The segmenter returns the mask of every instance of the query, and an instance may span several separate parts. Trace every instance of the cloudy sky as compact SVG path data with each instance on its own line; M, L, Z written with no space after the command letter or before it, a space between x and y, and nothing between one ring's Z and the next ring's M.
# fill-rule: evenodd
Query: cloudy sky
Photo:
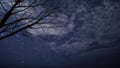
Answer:
M60 27L56 27L56 24L41 24L37 24L32 27L37 28L39 28L37 29L27 29L13 36L0 41L0 66L4 68L11 68L9 67L16 68L52 68L102 68L111 68L111 67L115 68L119 68L120 60L120 31L120 1L118 0L98 0L100 1L92 0L94 1L86 0L65 0L57 1L59 0L54 0L54 6L61 6L61 8L53 14L47 17L43 20L40 22L48 22L59 23L59 25L64 25L65 23L65 26ZM41 8L37 8L37 12L39 10L39 12L46 9L46 6L41 6ZM35 9L30 11L33 15L37 13ZM43 28L44 27L49 27L47 28ZM48 28L51 27L53 28Z

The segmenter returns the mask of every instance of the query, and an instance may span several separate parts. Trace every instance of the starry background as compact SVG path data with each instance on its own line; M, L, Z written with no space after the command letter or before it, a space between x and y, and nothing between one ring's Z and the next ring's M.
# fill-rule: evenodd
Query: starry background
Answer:
M48 20L52 18L57 20L54 22L65 22L65 23L69 22L69 23L66 27L57 29L58 28L50 29L45 28L45 32L40 29L32 30L34 29L28 29L20 33L6 39L2 40L0 40L0 68L120 68L120 17L120 1L118 0L68 0L62 0L55 6L60 6L65 8L62 8L58 11L55 12L58 14L52 17L48 17L47 21ZM58 1L59 0L55 0L55 5Z

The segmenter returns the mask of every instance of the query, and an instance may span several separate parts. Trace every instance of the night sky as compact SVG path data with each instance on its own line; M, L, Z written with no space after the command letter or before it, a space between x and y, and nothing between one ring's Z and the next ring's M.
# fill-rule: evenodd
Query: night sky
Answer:
M55 12L57 14L55 15L49 16L44 20L42 21L51 21L52 19L56 19L52 22L63 23L70 23L64 27L56 28L46 28L40 29L42 28L36 29L27 29L10 37L0 40L0 68L120 68L120 1L118 0L59 0L54 0L54 4L51 6L61 6L61 8ZM44 26L56 26L54 25L49 24L47 25L41 25ZM49 6L49 4L47 5L42 7L42 9L46 9L46 6ZM36 10L32 10L33 14L35 14ZM38 27L38 25L34 25L33 27ZM1 16L0 19L1 21Z

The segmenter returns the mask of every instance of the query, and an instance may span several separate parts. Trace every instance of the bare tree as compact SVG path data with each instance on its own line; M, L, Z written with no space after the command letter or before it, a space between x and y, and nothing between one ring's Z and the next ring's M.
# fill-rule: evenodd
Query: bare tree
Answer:
M42 20L43 20L47 17L55 12L58 7L53 6L53 4L54 0L51 0L51 2L49 2L45 0L42 2L39 0L0 0L0 40L1 40L5 38L9 37L19 32L28 28L33 28L31 29L35 28L34 29L36 28L31 26L35 25L38 24L38 25L45 24L55 24L57 23L47 22L42 22ZM41 26L40 28L42 28Z

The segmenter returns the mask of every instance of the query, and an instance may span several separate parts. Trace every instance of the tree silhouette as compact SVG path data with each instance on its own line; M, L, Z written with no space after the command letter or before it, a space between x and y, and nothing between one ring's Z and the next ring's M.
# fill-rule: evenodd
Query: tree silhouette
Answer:
M58 7L53 6L54 0L52 0L49 2L46 0L42 1L38 0L0 0L0 40L4 39L5 38L9 37L19 32L28 28L34 29L36 28L31 27L34 25L39 24L37 25L46 24L55 24L57 23L47 22L40 22L43 20L47 17L55 12Z

